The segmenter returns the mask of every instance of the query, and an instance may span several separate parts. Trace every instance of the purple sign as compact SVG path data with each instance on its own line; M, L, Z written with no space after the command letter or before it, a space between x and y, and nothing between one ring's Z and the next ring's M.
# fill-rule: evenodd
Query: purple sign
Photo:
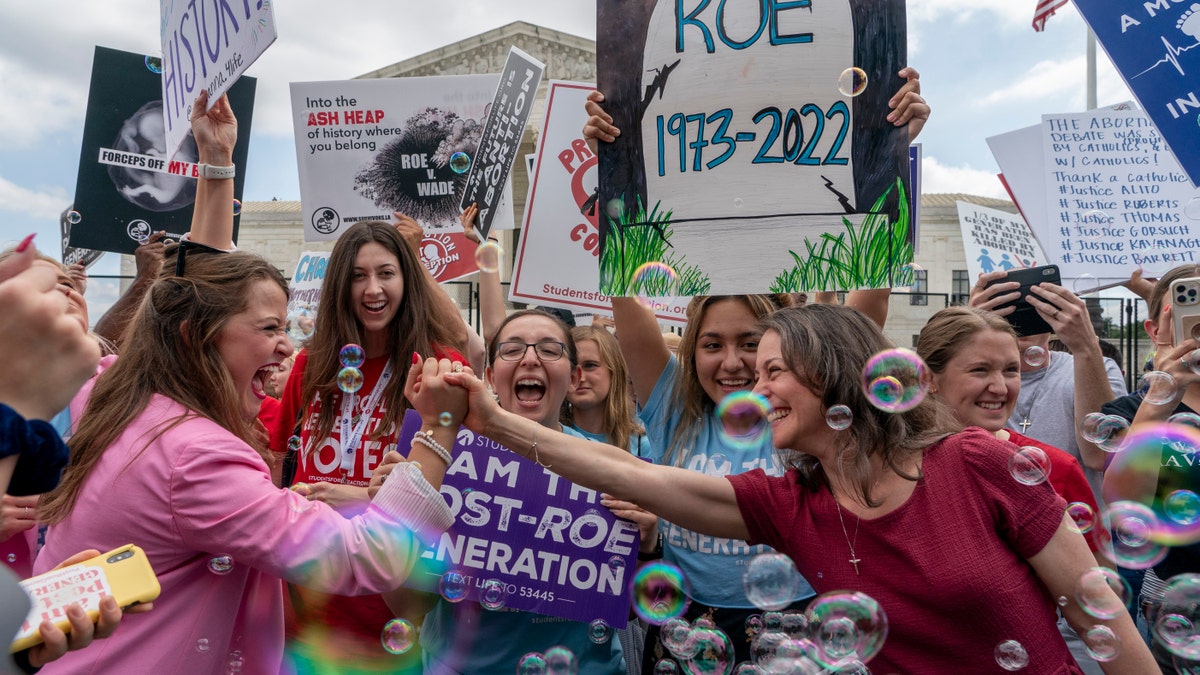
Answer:
M441 489L457 521L422 557L435 564L422 564L416 574L461 573L467 601L480 602L481 591L497 592L501 583L505 607L584 622L599 618L618 629L626 626L630 603L629 581L636 566L639 532L635 523L618 518L600 504L597 492L575 485L492 440L463 428L458 432L453 463L447 470ZM421 425L420 415L408 410L396 445L406 449ZM420 587L437 586L437 579L413 579L413 585Z

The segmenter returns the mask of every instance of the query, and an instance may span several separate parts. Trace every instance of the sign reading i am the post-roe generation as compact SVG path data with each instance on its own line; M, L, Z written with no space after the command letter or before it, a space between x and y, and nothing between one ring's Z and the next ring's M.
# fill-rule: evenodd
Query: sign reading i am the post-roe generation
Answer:
M602 208L601 290L610 295L644 294L639 270L670 269L662 295L801 291L890 286L894 272L911 260L913 236L909 213L909 131L887 122L889 100L904 83L897 75L906 61L905 4L902 0L874 0L717 3L704 0L598 1L597 37L598 88L605 96L603 106L621 132L613 143L599 143L599 203Z

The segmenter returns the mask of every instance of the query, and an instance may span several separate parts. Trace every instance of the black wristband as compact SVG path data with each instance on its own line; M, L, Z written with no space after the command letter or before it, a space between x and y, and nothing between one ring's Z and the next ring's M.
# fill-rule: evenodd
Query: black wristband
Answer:
M640 561L648 561L661 559L663 556L663 542L661 534L658 537L655 549L649 553L644 553L639 550L637 554L637 559Z

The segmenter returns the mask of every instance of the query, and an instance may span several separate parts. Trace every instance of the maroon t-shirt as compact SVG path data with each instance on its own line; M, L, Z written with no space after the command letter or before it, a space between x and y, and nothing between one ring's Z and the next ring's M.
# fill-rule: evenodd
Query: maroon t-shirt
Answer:
M1047 674L1081 673L1057 629L1055 606L1026 560L1042 550L1060 525L1067 503L1046 483L1030 487L1013 480L1008 465L1015 448L974 427L930 447L924 454L923 475L906 502L890 513L858 523L857 517L843 511L847 534L843 533L835 501L827 488L813 493L798 483L798 473L793 470L776 479L758 470L729 477L753 544L764 543L790 556L803 576L821 593L838 590L860 591L877 600L887 615L890 630L881 652L867 664L874 673L1005 673L996 662L993 649L1005 640L1017 640L1029 653L1028 671ZM847 540L856 529L860 577L855 572Z

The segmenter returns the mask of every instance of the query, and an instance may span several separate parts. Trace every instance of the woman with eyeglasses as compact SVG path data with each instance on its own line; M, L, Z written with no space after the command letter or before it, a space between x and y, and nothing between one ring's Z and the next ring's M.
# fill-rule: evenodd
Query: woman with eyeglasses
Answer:
M545 651L555 646L567 647L575 656L581 675L624 675L625 669L621 644L616 638L596 645L589 637L588 624L519 611L490 611L475 603L452 603L440 598L426 616L419 635L425 658L425 673L440 675L511 675L523 654ZM579 379L575 344L567 326L559 319L537 309L514 312L501 322L488 347L487 383L502 408L545 428L583 439L581 432L560 422L564 401Z
M151 286L128 330L121 356L103 359L100 371L72 402L71 456L60 485L43 499L38 514L49 526L46 544L35 562L35 575L84 547L107 551L132 542L145 550L162 588L153 613L125 617L121 630L103 644L67 656L45 669L44 673L180 673L279 673L283 651L283 580L339 594L376 593L395 588L407 577L423 546L414 531L436 533L448 527L453 517L437 490L448 463L434 449L415 442L408 463L378 491L368 512L348 519L327 506L274 485L266 463L251 445L265 379L292 350L285 329L287 285L277 269L259 255L232 251L233 152L237 123L224 96L209 111L204 91L193 105L192 128L203 164L189 239L169 252L163 275ZM409 354L402 377L408 392L423 391L422 426L443 446L454 443L454 430L437 422L448 411L456 427L466 409L449 398L434 376L451 370L453 364Z

